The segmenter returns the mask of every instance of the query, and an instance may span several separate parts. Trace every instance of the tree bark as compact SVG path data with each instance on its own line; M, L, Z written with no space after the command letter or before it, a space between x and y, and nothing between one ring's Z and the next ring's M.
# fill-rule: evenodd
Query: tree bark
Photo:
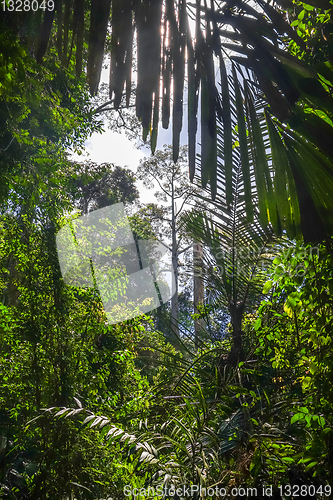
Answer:
M172 264L174 273L175 281L175 292L171 300L171 327L172 331L177 338L179 337L179 332L178 317L179 313L178 294L178 248L177 241L176 220L175 213L176 215L175 201L174 188L174 184L172 181L172 194L171 198L172 214L171 226L172 234Z
M204 301L204 284L202 275L203 263L203 249L201 243L193 243L193 287L194 315L200 312L197 306L203 305ZM204 329L204 323L203 319L194 319L195 341L195 350L197 350L199 346L199 336L200 332Z
M232 333L233 345L228 357L228 361L232 366L236 366L237 363L243 360L244 355L243 351L242 338L242 322L245 306L243 302L237 304L230 304L229 307L230 317L231 315Z

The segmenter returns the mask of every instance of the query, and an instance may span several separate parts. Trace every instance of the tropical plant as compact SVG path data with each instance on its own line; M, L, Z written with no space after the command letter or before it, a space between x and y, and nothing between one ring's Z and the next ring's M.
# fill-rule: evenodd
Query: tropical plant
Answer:
M151 405L156 406L164 413L163 420L157 416L152 415L155 422L150 423L148 419L134 422L134 426L125 430L108 418L83 409L81 403L77 401L79 408L51 408L47 410L60 418L74 418L81 413L88 414L81 424L90 428L94 427L105 440L105 444L123 450L123 457L131 468L136 473L129 483L123 483L121 490L127 485L132 491L138 478L143 478L142 489L150 487L160 488L172 495L171 491L179 488L198 487L207 487L213 484L221 474L221 460L219 452L221 444L221 437L228 441L230 429L218 432L219 424L216 420L216 408L222 405L218 398L208 403L204 395L203 390L198 379L190 373L187 366L185 370L181 363L177 376L174 372L168 380L173 379L172 396L164 383L160 388L165 387L161 392L149 397ZM165 398L174 398L175 403L166 405L161 394L168 394ZM195 371L199 367L191 363L191 368ZM186 387L186 396L181 394ZM226 422L225 427L233 427ZM212 353L206 352L206 356Z
M331 410L333 402L330 380L332 371L332 340L331 336L332 326L332 239L315 247L296 244L285 249L274 259L274 268L271 278L265 286L265 291L268 295L259 308L254 325L259 343L256 354L260 358L264 357L269 360L275 372L275 377L286 390L288 386L297 397L290 408L289 419L289 431L294 437L296 448L292 463L296 463L314 478L332 476L331 462L332 450L332 425Z
M234 367L226 364L226 356L230 349L230 342L227 338L218 344L202 347L194 358L180 357L172 363L173 370L167 373L164 369L155 377L156 384L145 398L148 409L146 420L137 413L136 418L126 425L121 425L113 418L83 409L66 407L49 409L60 418L73 418L82 413L87 415L83 422L85 426L94 428L100 437L106 438L105 445L122 454L124 473L117 480L118 488L125 491L146 491L150 485L172 491L193 485L209 489L208 498L218 498L214 488L227 492L245 485L260 498L266 498L262 488L267 488L273 498L281 498L281 488L288 494L288 483L297 492L309 493L309 498L324 498L329 496L330 463L332 450L332 393L329 377L332 365L330 330L332 321L331 278L331 242L325 246L303 247L299 245L279 247L280 252L274 262L274 271L264 288L264 293L270 295L262 301L257 314L249 313L244 320L244 334L249 340L244 346L245 360ZM130 480L127 475L128 469L134 473ZM169 364L174 356L170 353Z
M206 214L195 210L187 215L186 229L196 240L202 243L204 251L203 268L196 267L194 272L200 274L205 282L206 295L205 304L216 309L226 308L230 316L233 344L229 359L233 363L243 359L242 334L242 321L246 310L251 310L260 300L263 285L266 278L266 270L273 251L272 245L273 233L271 227L261 227L259 220L259 215L255 205L252 209L254 222L248 223L246 215L246 201L244 194L244 183L239 161L238 168L233 169L233 179L234 197L232 206L226 205L222 197L209 204L214 208L210 208L207 202ZM204 201L209 202L208 198L202 197Z
M316 43L320 32L316 27L313 37L303 21L305 12L314 10L328 33L331 29L331 3L325 0L294 3L290 0L282 0L272 5L267 0L256 0L253 6L246 1L212 1L209 6L200 0L193 4L185 0L125 1L97 0L90 7L90 18L88 56L84 52L86 36L85 5L76 0L73 13L67 0L47 8L43 17L31 11L23 17L6 6L3 19L18 35L24 22L30 27L26 42L38 61L42 61L49 42L50 50L56 45L63 61L72 62L72 54L76 53L77 73L81 73L82 63L87 61L87 75L91 94L97 93L111 6L111 69L110 96L116 109L121 105L125 83L127 106L131 95L132 49L134 39L137 44L137 62L136 115L142 122L144 139L151 129L151 147L155 150L161 106L162 126L168 127L172 99L173 155L176 162L179 151L179 139L182 126L185 67L188 79L188 122L190 178L194 177L199 90L201 94L201 176L204 187L209 181L213 199L217 192L220 173L217 164L216 118L221 119L225 133L226 203L232 204L232 139L230 99L235 88L236 112L240 120L239 141L244 173L250 162L246 129L252 130L257 190L262 221L269 217L275 230L281 225L289 231L291 211L297 233L302 232L306 240L322 238L332 227L332 151L330 142L325 139L331 135L332 98L330 94L333 76L330 58L330 39L323 35L321 42L326 45L319 58L311 57L311 42ZM262 108L266 110L264 118L258 119L248 87L259 88L263 95ZM271 149L274 178L268 173L267 156ZM219 82L215 79L214 54L220 70ZM245 177L247 197L252 193L249 180ZM286 175L288 180L289 196L285 196ZM250 203L247 204L247 218L251 220ZM235 82L229 87L228 72ZM263 125L269 130L269 137L261 129ZM295 22L295 13L299 14L301 23ZM57 25L57 36L52 23L55 18Z
M22 13L11 10L14 2L3 2L1 46L0 163L3 182L0 227L0 338L1 342L0 439L0 495L11 500L41 498L123 498L125 484L135 487L192 485L230 489L244 485L256 489L256 498L279 498L292 484L294 497L328 498L333 476L332 401L332 238L314 249L300 247L300 237L319 240L332 226L332 102L331 2L310 0L310 4L280 0L272 5L268 0L196 1L194 5L184 0L95 0L91 2L44 2L45 11ZM138 44L137 66L136 113L155 151L160 110L164 127L168 126L173 102L173 161L180 154L179 135L182 125L183 95L188 96L190 175L194 179L198 106L201 102L201 179L213 192L196 199L208 205L188 218L188 228L206 247L202 269L208 300L206 312L229 310L234 335L217 339L201 338L196 352L184 341L182 353L167 344L146 316L108 327L97 291L66 286L61 278L55 243L56 232L66 223L73 206L64 186L68 175L65 147L79 145L98 124L92 115L83 75L77 76L86 64L91 93L96 93L106 37L111 56L111 101L96 109L96 115L104 109L129 105L134 94L131 76L133 42ZM154 206L131 216L136 238L158 236L145 214L162 215ZM263 286L264 273L254 271L274 252L280 252ZM298 238L294 252L282 246L286 235ZM285 237L267 252L267 242L273 233ZM112 6L111 37L106 26ZM113 194L102 186L105 203ZM272 485L272 494L264 495L262 488ZM188 88L184 95L184 75L188 78Z

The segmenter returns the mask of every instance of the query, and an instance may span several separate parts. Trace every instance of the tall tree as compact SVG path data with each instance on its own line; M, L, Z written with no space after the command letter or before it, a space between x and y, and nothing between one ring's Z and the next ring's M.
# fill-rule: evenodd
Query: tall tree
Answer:
M119 202L126 203L133 203L139 199L139 193L135 183L135 176L130 170L107 163L99 164L89 161L82 163L73 163L69 171L69 189L73 199L78 205L83 214L87 214L89 211L105 207Z
M202 312L200 309L204 304L204 290L203 267L204 263L203 256L203 248L201 243L195 242L193 245L193 311L196 316ZM197 350L199 346L199 339L200 333L204 328L204 323L201 318L195 317L194 322L195 348Z
M172 254L172 264L175 278L176 288L175 292L171 300L171 323L173 331L178 338L179 333L178 318L179 314L178 295L179 266L178 262L179 256L190 247L184 233L182 217L186 205L193 201L197 188L188 181L185 170L187 165L186 148L181 146L179 156L176 164L173 160L172 146L165 146L163 151L156 151L154 155L147 159L141 161L138 170L138 178L143 180L144 185L149 188L153 188L156 181L159 190L155 193L157 200L165 203L165 208L163 216L161 219L160 236L166 238L170 241L170 250Z

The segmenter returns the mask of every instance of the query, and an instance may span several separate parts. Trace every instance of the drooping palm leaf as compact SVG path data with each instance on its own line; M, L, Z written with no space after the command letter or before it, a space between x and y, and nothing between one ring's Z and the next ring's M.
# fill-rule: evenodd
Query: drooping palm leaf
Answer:
M75 0L74 7L74 15L75 31L77 36L76 55L76 76L80 76L82 72L83 47L84 41L84 4L79 0Z
M124 86L126 85L126 102L128 107L131 87L132 55L133 33L131 6L131 0L124 1L118 0L113 0L111 8L113 31L112 29L111 48L110 83L110 99L114 95L114 105L117 110L119 106L122 98Z
M216 200L209 204L209 197L201 197L208 204L205 213L196 211L187 217L187 229L196 241L200 241L206 249L204 263L207 289L213 302L228 309L231 316L234 345L241 349L241 323L243 314L250 302L250 296L260 298L264 277L260 266L264 265L273 231L279 232L278 224L280 219L290 226L294 216L288 211L288 218L284 216L283 210L289 208L288 202L278 210L274 196L275 178L272 174L269 135L267 120L262 110L262 101L255 91L250 89L244 74L242 86L230 76L226 82L229 94L232 137L225 130L225 120L221 122L218 128L218 184L219 190ZM232 204L227 203L226 188L227 169L230 168L232 177ZM249 223L246 190L251 192L253 218ZM248 163L243 166L242 142L247 144L245 154L250 153ZM232 140L232 151L226 163L225 142ZM290 191L284 166L282 173L286 182L284 189L285 198ZM238 116L244 116L243 126L239 129ZM265 204L260 204L259 188L265 191L260 195ZM281 182L281 171L277 181ZM231 74L236 75L235 67Z
M91 94L93 95L97 93L100 77L104 52L104 47L110 10L111 0L91 0L90 22L89 37L89 46L87 66L87 77Z
M188 76L188 140L189 162L189 174L191 182L193 181L195 170L195 159L196 145L197 123L198 99L198 94L200 77L194 50L192 43L190 29L187 21L186 32L187 40L187 54L188 62L187 60Z
M311 60L310 46L287 20L284 10L296 8L290 0L280 0L273 5L267 0L257 0L250 4L247 0L210 2L199 0L193 3L189 0L142 0L128 0L121 2L113 0L111 12L112 52L110 91L115 95L115 106L119 102L126 83L127 105L130 87L132 56L132 40L136 40L138 59L138 79L136 99L137 116L141 119L145 138L151 130L151 146L153 151L156 145L159 113L159 86L162 78L162 125L167 128L172 114L174 156L176 160L183 117L183 85L186 65L188 65L188 99L190 178L194 177L198 105L198 88L201 93L201 174L203 185L209 182L213 198L219 190L216 151L215 123L222 115L225 137L224 152L226 165L230 165L230 88L226 83L230 76L238 81L234 85L236 108L240 122L240 144L245 178L248 220L251 220L250 191L246 173L249 165L257 171L256 181L262 224L269 217L276 231L280 232L280 222L291 228L290 213L296 215L295 208L298 204L303 220L306 216L300 198L300 188L293 189L291 178L287 192L289 205L278 202L283 176L271 181L268 171L272 169L268 153L272 154L274 169L280 160L281 144L286 148L284 139L280 142L273 139L271 133L267 141L263 128L269 128L254 112L251 95L246 90L241 72L231 69L226 57L228 53L243 71L250 70L247 84L251 92L256 84L262 92L262 111L269 111L276 128L282 125L293 130L288 139L298 141L303 137L313 144L296 147L298 157L308 156L306 148L315 148L326 156L326 162L333 163L332 136L333 99L330 94L333 80L333 70L329 61L309 64L288 52L286 43L290 40ZM82 55L83 24L87 20L74 1L74 15L69 18L70 0L57 0L54 11L46 11L38 23L40 36L36 37L35 54L41 60L51 39L53 16L58 24L57 44L59 55L67 54L68 32L72 34L72 45L76 33L76 49L77 73L81 69L79 61ZM93 94L97 92L110 11L110 0L93 0L90 6L84 5L85 12L90 9L90 27L87 74L90 89ZM301 177L310 196L313 208L312 220L322 231L302 230L306 240L322 237L332 229L331 218L326 216L333 208L327 201L327 187L323 185L324 177L320 174L315 197L309 183L309 175L301 173ZM228 167L225 172L227 204L232 202L232 179ZM311 0L310 4L323 12L333 9L328 0ZM23 20L16 12L9 22L19 32ZM41 13L30 12L25 16L24 23L36 18ZM248 110L241 111L240 96L247 101ZM195 33L190 33L189 17L195 20ZM216 77L216 60L214 54L219 58L220 76ZM245 149L244 124L248 134L246 146L252 145L252 149ZM287 177L297 175L295 168L285 172ZM59 25L64 19L64 31ZM253 125L248 127L248 117ZM285 198L284 188L281 196Z
M138 59L138 78L136 100L136 112L137 116L142 122L144 140L148 134L151 125L153 100L156 96L158 91L161 62L160 57L160 42L159 23L158 21L161 17L161 13L162 1L151 2L147 1L137 3L135 14L135 18L137 29Z
M235 90L235 101L236 115L238 130L238 139L240 151L240 159L244 184L244 190L245 202L247 218L249 222L253 222L253 208L251 192L250 174L248 152L245 115L243 107L243 101L238 80L236 73L235 66L232 64L232 73Z
M68 52L69 32L70 19L71 13L71 6L72 8L71 2L67 1L69 2L65 2L64 16L63 31L63 38L62 57L62 61L65 65L66 64Z
M37 62L41 62L46 51L50 35L55 12L47 10L44 15L43 21L40 27L40 34L38 42L38 47L36 53L36 58Z

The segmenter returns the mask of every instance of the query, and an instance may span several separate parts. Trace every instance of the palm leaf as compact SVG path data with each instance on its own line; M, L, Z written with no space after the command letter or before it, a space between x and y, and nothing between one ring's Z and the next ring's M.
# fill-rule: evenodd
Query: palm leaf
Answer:
M179 22L177 27L177 25L173 3L169 0L167 0L167 8L166 13L170 23L171 43L171 53L173 64L173 94L174 98L173 109L173 118L172 123L173 131L172 135L173 141L173 160L176 164L179 155L180 133L182 128L183 112L183 96L184 80L185 58L186 26L186 12L185 1L183 0L179 3L179 10L178 14Z
M67 61L68 47L69 30L71 11L71 3L72 2L69 1L65 2L64 21L63 38L62 57L62 61L65 66Z
M167 18L165 17L163 28L163 45L162 68L162 86L163 90L162 95L162 127L167 129L169 125L170 113L170 97L171 75L171 65L172 67L170 48L168 44L169 36L169 26L167 22Z
M289 201L288 182L287 170L289 167L285 146L278 132L274 126L269 114L267 112L266 117L266 122L267 122L272 152L272 160L275 172L274 181L274 192L278 210L278 214L281 221L285 221L285 226L287 230L287 234L291 237L295 236L292 223L292 214L291 205Z
M224 138L223 145L224 149L223 153L225 169L226 197L226 202L229 206L232 202L232 197L233 193L232 186L232 131L231 116L230 103L229 88L226 69L222 53L220 52L219 57L220 67L222 102L222 112L223 130Z
M161 45L160 34L160 24L162 0L158 0L152 4L146 0L136 4L135 16L137 29L138 65L138 78L136 100L136 115L142 121L143 133L143 139L145 140L151 127L152 115L152 107L154 96L157 97L159 83L161 62L160 57L160 49Z
M256 181L256 185L258 192L258 196L260 216L260 222L263 227L267 226L268 222L268 196L266 183L268 166L267 165L267 159L260 128L254 107L252 96L246 83L245 84L245 96L247 107L247 119L251 126L249 129L250 144L250 148L252 156L252 164L254 168Z
M77 35L76 54L76 75L80 77L82 70L83 47L84 39L84 5L80 0L76 0L74 8L74 16L73 23L75 19L75 22Z
M91 94L94 95L97 93L102 65L104 51L104 47L106 36L110 10L111 0L91 0L90 24L89 33L89 44L87 68L87 78Z
M55 14L55 10L46 10L44 14L44 18L42 24L40 28L40 35L38 43L38 47L36 53L36 58L37 62L41 63L47 48L51 32L53 20Z
M321 215L328 212L326 186L322 184L327 178L320 174L315 194L308 174L302 168L293 152L301 148L303 157L309 147L309 159L313 156L313 147L324 154L329 163L333 158L333 145L325 139L332 135L333 99L329 92L333 77L330 62L326 61L311 65L288 52L285 39L292 40L311 61L310 44L303 41L284 16L284 9L293 8L291 0L279 0L273 5L267 0L257 0L251 5L245 0L237 2L202 2L198 0L194 3L186 0L126 1L113 0L111 90L116 94L115 105L119 104L125 81L128 106L131 77L133 26L137 29L138 79L136 98L136 110L144 129L145 138L151 129L151 148L155 148L157 137L159 86L161 71L161 32L163 36L162 63L162 126L169 127L170 103L173 99L173 136L174 158L178 157L179 137L182 126L182 105L185 68L188 59L189 93L189 135L190 177L192 181L195 171L195 145L199 80L201 84L201 173L203 187L209 183L213 200L225 182L224 194L229 205L232 198L232 185L230 167L235 157L232 141L239 142L244 172L247 215L251 220L250 196L258 196L262 224L270 220L278 234L285 226L297 225L297 205L304 221L309 212L301 198L300 178L311 201L310 205L315 212L313 222L319 217L322 231L316 231L317 237L323 237L331 231L331 218ZM90 23L87 76L91 93L96 94L100 75L111 0L92 0L90 8ZM289 140L298 142L289 148L294 167L286 176L294 176L294 187L290 178L287 192L289 200L289 217L280 170L276 181L270 165L270 149L272 154L274 170L281 155L281 141L276 141L271 133L268 138L268 125L262 117L264 109L292 130ZM68 29L71 12L71 0L56 1L58 31L58 51L67 60ZM41 23L38 17L40 13L30 13L29 18L38 20L40 36L36 53L37 60L41 61L46 50L52 29L54 12L46 11ZM85 5L74 0L73 28L77 36L76 69L80 74ZM223 175L218 171L216 133L217 118L224 126L223 161L227 166ZM328 12L332 10L331 2L324 0L311 0L310 4ZM251 189L246 175L248 167L256 171L256 190ZM215 80L213 52L220 60L220 82ZM258 112L253 94L255 88L261 92L262 109ZM196 21L196 35L191 38L188 27L188 16ZM237 72L228 68L226 52L237 64ZM239 133L234 133L234 111L240 121ZM243 113L249 135L245 142ZM280 199L284 199L283 208L276 209ZM242 97L247 101L247 109L241 106ZM218 82L222 85L221 96L217 91ZM243 81L242 70L249 73ZM302 137L308 140L307 144L299 142ZM225 50L221 58L221 43ZM235 82L230 87L230 75ZM64 19L62 19L62 3L64 7ZM188 57L184 57L186 44ZM17 34L21 28L18 22ZM292 212L294 221L289 218Z
M324 226L325 222L330 227L332 223L332 214L333 212L331 191L333 179L329 171L329 167L322 156L313 146L312 150L308 143L305 143L300 139L292 141L285 133L284 140L287 146L287 152L289 163L291 167L294 179L300 206L301 218L301 226L304 239L308 241L316 241L320 240L325 232Z
M188 75L188 137L189 159L189 176L192 183L195 171L196 138L197 128L198 93L199 80L198 69L196 66L196 61L189 28L188 20L187 18L186 35L187 39Z
M243 99L241 93L239 84L234 65L232 65L233 80L235 91L235 104L237 116L238 134L240 153L240 158L244 183L245 201L247 218L249 222L253 222L253 208L251 192L251 188L249 164L248 151L245 116L243 105Z
M122 1L116 0L112 0L112 26L111 49L110 82L110 99L112 99L114 92L114 103L115 109L118 109L121 101L125 83L126 81L126 100L128 106L131 86L132 52L133 34L131 5L131 0Z

